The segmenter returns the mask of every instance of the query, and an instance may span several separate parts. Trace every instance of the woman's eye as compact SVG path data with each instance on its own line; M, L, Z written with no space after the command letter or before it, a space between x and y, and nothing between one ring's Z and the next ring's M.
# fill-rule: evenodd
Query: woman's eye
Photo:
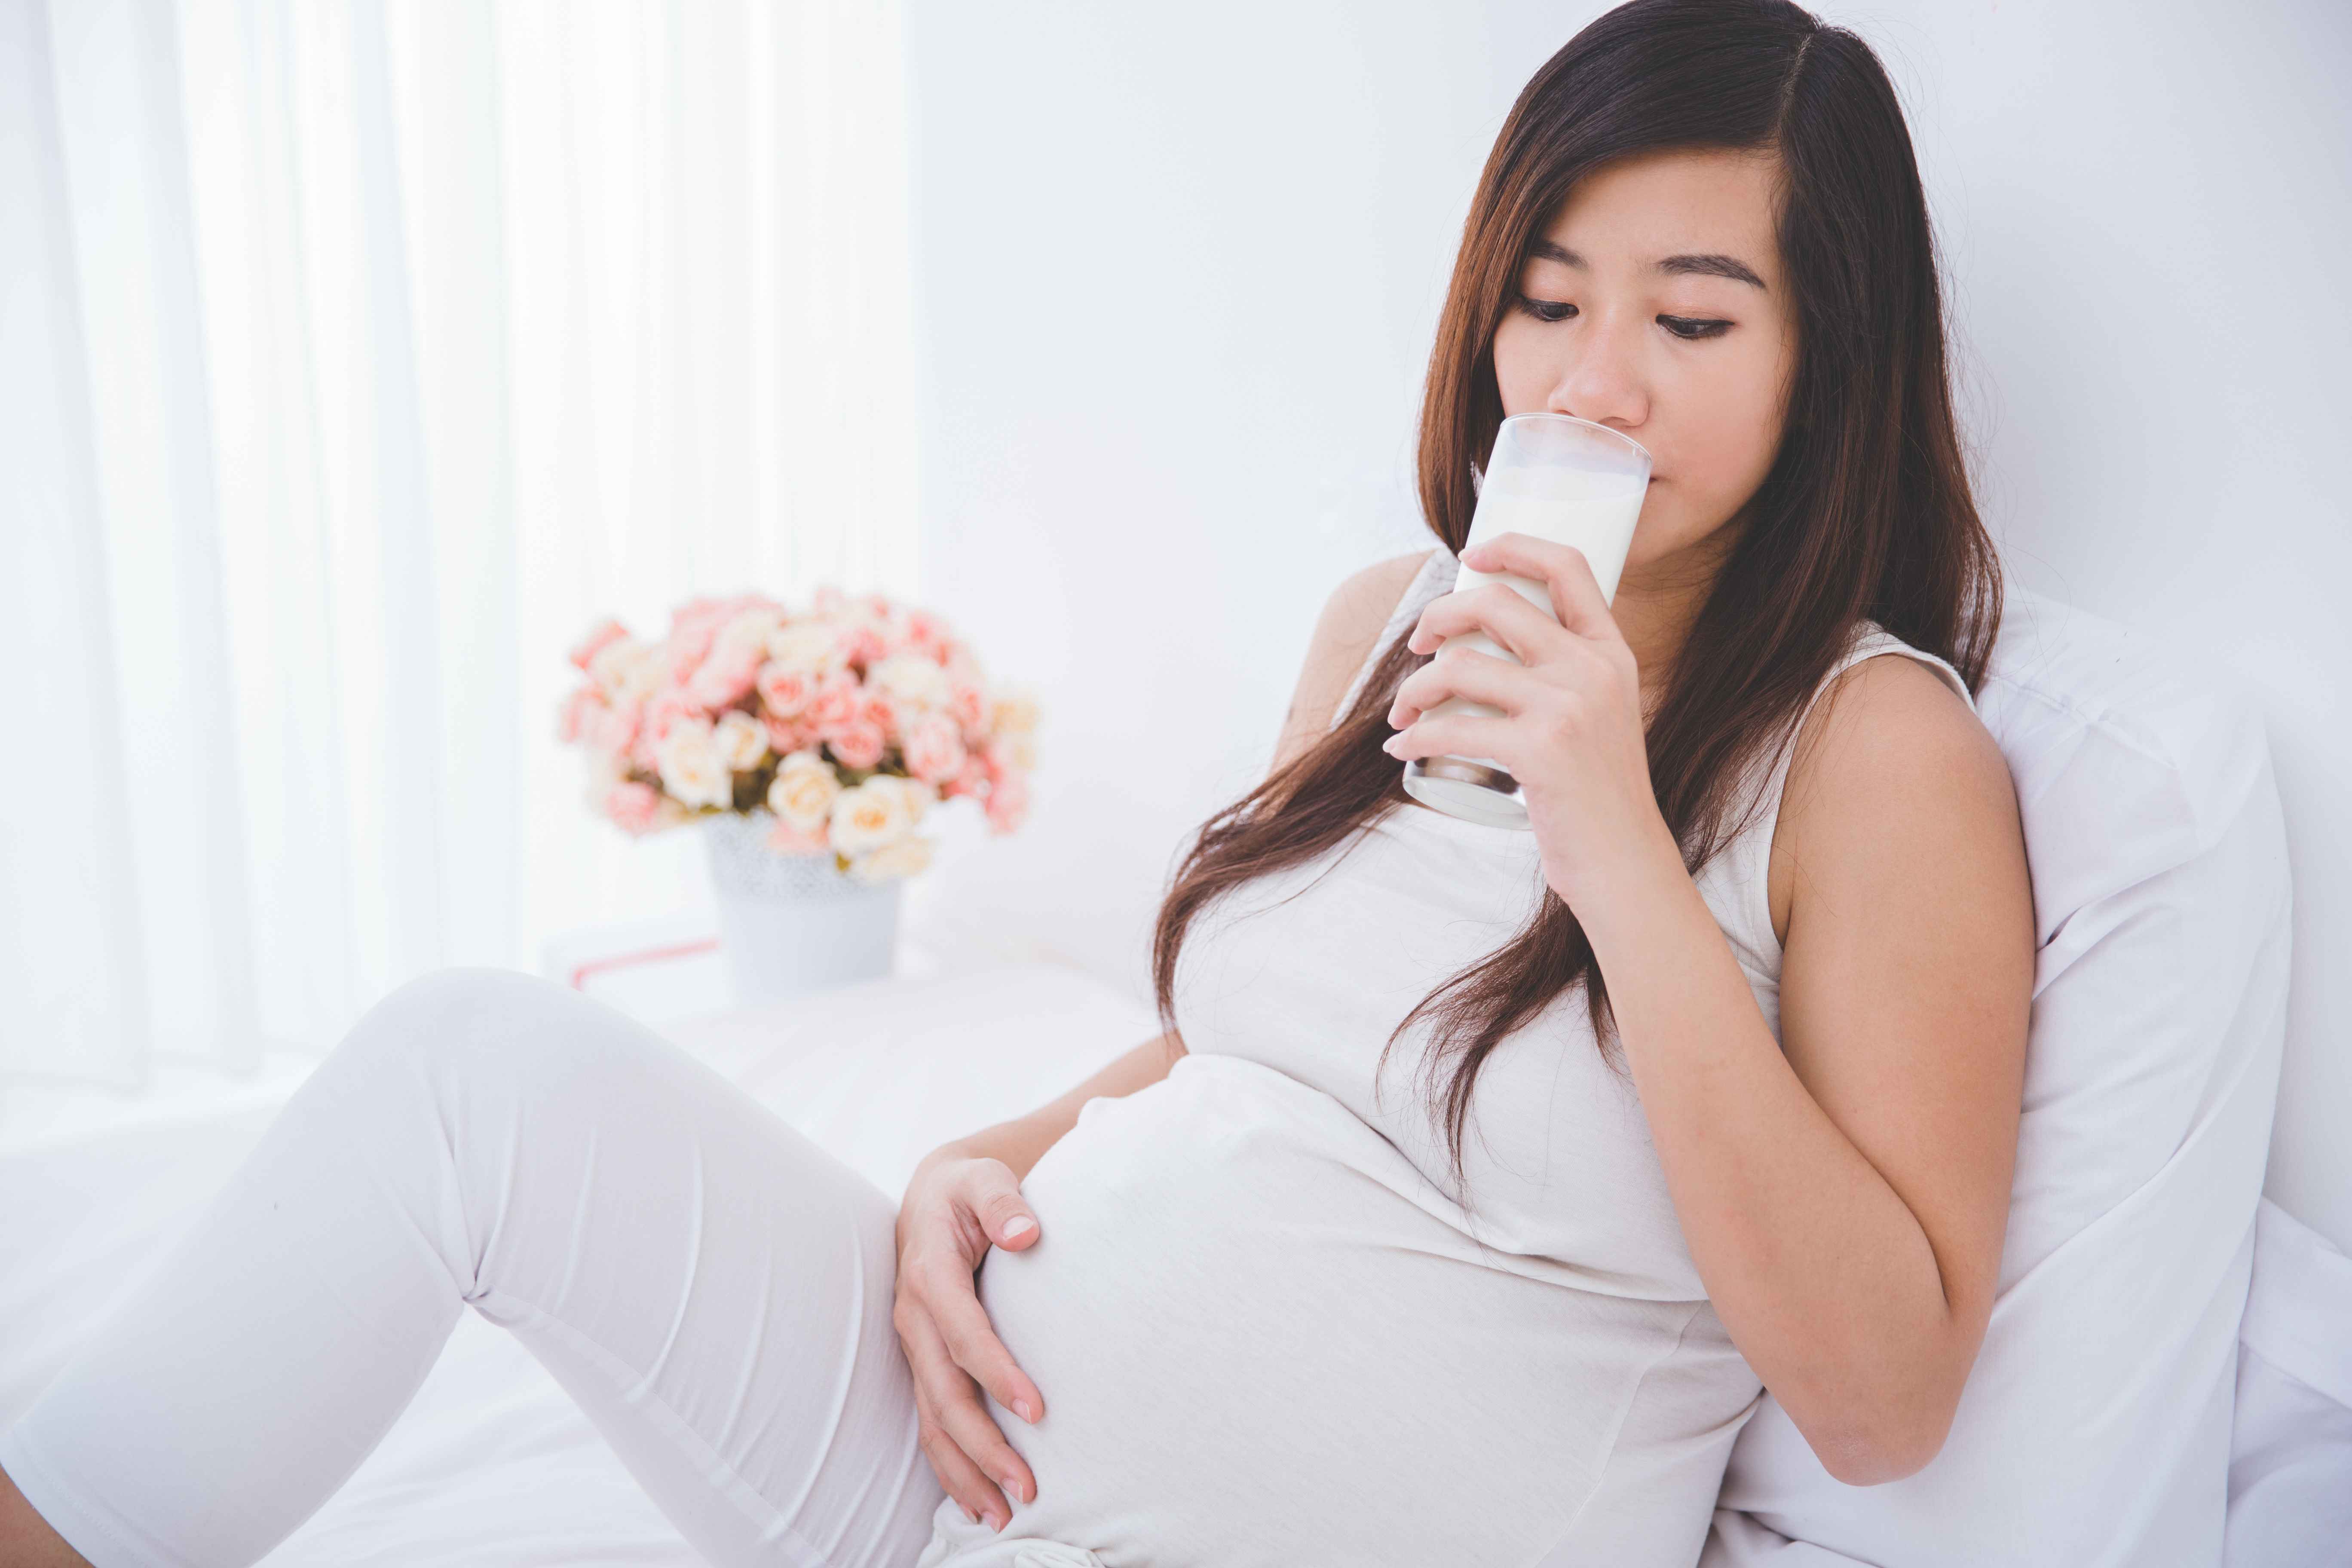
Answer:
M1706 319L1690 319L1661 315L1655 319L1675 336L1687 340L1696 340L1719 336L1734 323L1727 321Z
M1673 334L1686 341L1696 341L1720 336L1735 323L1726 320L1685 318L1662 315L1655 320ZM1520 293L1516 298L1516 307L1524 313L1540 321L1556 323L1578 315L1578 308L1573 303L1538 300Z

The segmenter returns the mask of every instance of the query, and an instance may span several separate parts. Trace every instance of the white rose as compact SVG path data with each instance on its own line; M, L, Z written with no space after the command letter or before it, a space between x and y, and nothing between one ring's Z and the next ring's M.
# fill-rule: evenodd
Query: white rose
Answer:
M933 842L917 834L908 833L854 860L850 873L863 882L877 882L889 878L912 876L925 869L932 861Z
M747 771L757 766L768 752L768 737L764 726L751 715L739 710L730 710L719 719L713 732L713 745L726 767L736 772Z
M1030 695L1016 692L997 696L992 706L991 731L998 734L1028 734L1035 730L1039 716L1038 705Z
M843 791L832 766L813 751L802 750L786 756L770 787L766 800L771 811L803 834L814 834L826 826L834 802Z
M625 757L591 750L587 754L585 772L588 789L592 797L600 800L614 786L625 781L628 772L628 763Z
M1034 734L1018 731L1002 735L992 742L1002 761L1023 772L1034 772L1036 763L1036 747Z
M906 801L909 825L921 823L929 806L936 797L934 787L923 782L901 775L882 774L874 776L888 779L898 787Z
M960 682L985 689L988 685L983 668L975 654L961 645L958 645L951 650L949 661L940 668L951 684Z
M645 698L659 684L662 673L659 647L626 636L610 642L591 658L588 674L618 703Z
M635 638L625 635L607 642L592 656L587 666L587 673L602 687L609 691L619 684L624 669L644 647Z
M830 618L793 621L775 627L767 637L767 655L786 668L821 679L845 666L835 647L842 627Z
M724 808L732 805L732 777L713 741L713 731L707 722L683 719L676 722L656 749L656 766L667 794L687 806L708 805Z
M714 648L740 646L763 646L783 623L786 612L782 607L762 605L747 608L739 612L723 625L714 639Z
M854 858L872 850L908 831L915 818L907 794L895 775L877 774L854 788L843 791L833 802L829 816L830 842L838 852Z
M933 659L917 653L898 653L883 659L868 672L867 680L894 697L918 708L931 709L944 706L950 698L949 674Z

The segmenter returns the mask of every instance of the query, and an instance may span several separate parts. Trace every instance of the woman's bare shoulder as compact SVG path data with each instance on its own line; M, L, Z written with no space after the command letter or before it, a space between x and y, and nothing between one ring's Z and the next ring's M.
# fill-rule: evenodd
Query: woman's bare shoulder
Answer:
M1348 577L1334 593L1332 602L1349 601L1351 609L1373 616L1373 624L1364 637L1365 650L1424 566L1436 552L1433 548L1411 552L1375 562Z
M1321 665L1327 696L1335 703L1366 658L1375 651L1373 645L1434 550L1425 550L1383 559L1357 571L1337 586L1327 602L1317 627L1308 663ZM1330 718L1328 707L1322 717Z
M1356 571L1336 586L1327 599L1314 628L1276 751L1276 769L1328 729L1337 708L1391 615L1434 550L1430 549L1382 559Z
M1973 709L1929 665L1893 650L1860 660L1832 681L1801 726L1790 759L1772 844L1769 895L1776 934L1783 942L1798 900L1820 883L1824 869L1847 860L1903 857L1925 850L1928 839L1975 845L1986 862L2022 862L2021 823L2005 756Z

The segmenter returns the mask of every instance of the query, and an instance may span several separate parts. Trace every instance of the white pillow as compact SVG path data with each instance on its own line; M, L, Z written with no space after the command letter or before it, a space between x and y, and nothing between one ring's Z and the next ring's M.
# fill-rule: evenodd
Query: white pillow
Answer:
M2022 811L2040 942L2016 1173L1996 1307L1947 1444L1916 1476L1865 1489L1830 1477L1779 1404L1768 1395L1736 1443L1701 1568L1814 1568L1843 1563L2076 1568L2213 1567L2221 1561L2238 1344L2279 1071L2288 966L2290 884L2280 805L2262 721L2235 681L2125 627L2013 585L1979 710L2008 758Z

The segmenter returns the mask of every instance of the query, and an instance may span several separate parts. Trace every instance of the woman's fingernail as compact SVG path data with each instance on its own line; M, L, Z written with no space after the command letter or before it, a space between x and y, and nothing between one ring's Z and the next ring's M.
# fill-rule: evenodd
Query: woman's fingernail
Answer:
M1024 1500L1022 1496L1022 1489L1013 1477L1008 1474L1002 1480L1002 1485L1007 1496L1016 1501Z
M980 1514L969 1506L959 1502L958 1506L965 1515L970 1522L976 1524L980 1521Z
M1013 1402L1012 1408L1024 1420L1034 1424L1035 1417L1033 1408L1029 1402L1022 1398L1017 1398Z
M1005 1224L1003 1233L1005 1240L1012 1240L1035 1228L1035 1222L1025 1215L1016 1215Z

